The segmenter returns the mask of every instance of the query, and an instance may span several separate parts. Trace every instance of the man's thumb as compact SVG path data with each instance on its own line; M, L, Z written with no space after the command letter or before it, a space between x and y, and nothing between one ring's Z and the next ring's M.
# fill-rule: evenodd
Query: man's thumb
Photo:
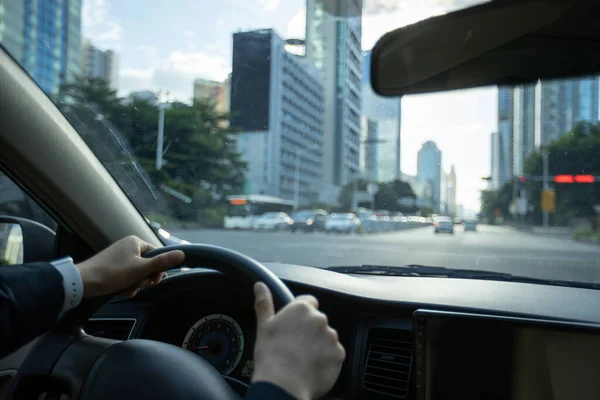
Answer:
M151 270L150 272L161 272L170 269L174 268L182 264L185 258L185 254L180 250L176 250L161 254L154 257L149 260L149 266Z
M259 282L254 285L255 303L255 308L257 316L257 323L259 327L263 324L270 318L274 315L274 306L271 292L265 284L261 282Z

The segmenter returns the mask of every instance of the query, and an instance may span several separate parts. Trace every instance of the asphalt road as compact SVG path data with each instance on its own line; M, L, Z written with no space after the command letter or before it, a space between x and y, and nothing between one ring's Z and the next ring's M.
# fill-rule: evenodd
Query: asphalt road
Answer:
M214 230L185 230L171 233L192 242L205 243L227 247L264 262L279 262L319 267L369 264L384 265L403 265L412 264L504 272L538 278L592 282L600 283L600 246L577 242L570 239L538 236L528 233L516 231L510 227L479 225L477 232L464 232L462 227L457 227L454 234L435 234L430 226L416 229L367 235L328 235L321 233L312 234Z

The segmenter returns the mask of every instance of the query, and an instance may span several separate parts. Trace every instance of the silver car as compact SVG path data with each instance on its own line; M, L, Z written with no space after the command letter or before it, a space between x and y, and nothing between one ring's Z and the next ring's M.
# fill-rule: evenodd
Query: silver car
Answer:
M440 232L447 232L451 234L455 233L454 232L454 222L452 218L448 217L437 217L434 221L434 231L436 234Z

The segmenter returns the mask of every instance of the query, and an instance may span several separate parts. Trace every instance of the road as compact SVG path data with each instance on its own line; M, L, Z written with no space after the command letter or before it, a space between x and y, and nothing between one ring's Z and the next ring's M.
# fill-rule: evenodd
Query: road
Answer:
M416 264L503 272L539 278L591 282L600 283L600 246L577 242L569 239L537 236L508 227L479 225L477 232L464 232L462 227L456 227L454 235L435 234L430 226L416 229L367 235L327 235L322 233L304 234L214 230L197 230L177 231L172 233L191 242L205 243L227 247L264 262L277 262L306 265L316 267L358 265L362 264L393 265Z

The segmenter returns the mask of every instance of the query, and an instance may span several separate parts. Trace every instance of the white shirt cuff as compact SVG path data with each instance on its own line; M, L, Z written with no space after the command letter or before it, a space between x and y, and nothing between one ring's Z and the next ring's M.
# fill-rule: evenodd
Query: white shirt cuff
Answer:
M51 263L61 274L63 278L64 298L63 306L59 315L59 319L68 311L78 306L82 300L83 294L83 284L81 276L71 257L66 257L52 262Z

